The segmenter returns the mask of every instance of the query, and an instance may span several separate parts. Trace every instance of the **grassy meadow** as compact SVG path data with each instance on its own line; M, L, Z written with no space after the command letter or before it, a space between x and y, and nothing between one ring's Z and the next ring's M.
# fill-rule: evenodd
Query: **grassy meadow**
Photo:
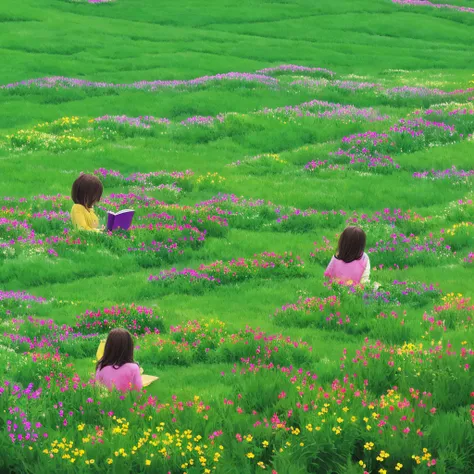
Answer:
M474 116L474 13L443 6L400 4L387 0L197 2L190 0L160 4L151 0L100 3L66 0L0 2L0 379L0 473L99 472L205 473L464 474L474 472L473 292L474 238L473 176ZM113 327L126 327L134 336L136 360L146 373L160 378L141 393L110 393L92 382L97 347ZM104 225L108 211L133 208L136 216L129 232L85 233L72 229L70 187L81 171L99 176L105 191L96 211ZM351 223L366 230L372 282L364 288L326 281L324 273L342 230ZM472 0L446 0L451 6L474 8Z

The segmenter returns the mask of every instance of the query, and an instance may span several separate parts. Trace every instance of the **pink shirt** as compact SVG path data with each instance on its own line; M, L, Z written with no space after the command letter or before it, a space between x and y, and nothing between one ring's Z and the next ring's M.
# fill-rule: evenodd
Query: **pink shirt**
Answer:
M325 276L337 281L346 282L352 281L355 285L368 283L370 272L370 263L369 258L365 252L360 259L347 263L342 260L340 260L333 256L324 274Z
M143 386L140 370L138 365L133 363L126 363L119 368L115 368L112 366L107 366L96 372L96 380L102 383L111 391L114 387L118 390L124 392L130 390L141 390Z

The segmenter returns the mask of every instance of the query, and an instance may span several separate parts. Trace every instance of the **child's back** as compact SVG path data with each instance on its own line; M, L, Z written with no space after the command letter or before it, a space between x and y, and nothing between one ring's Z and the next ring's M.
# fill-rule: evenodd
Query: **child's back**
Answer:
M349 226L341 233L338 244L337 254L333 256L325 272L325 276L333 280L345 283L351 283L357 285L361 284L363 285L369 282L370 272L370 263L369 258L365 252L366 238L364 231L356 226Z
M340 281L345 283L350 282L357 285L367 283L370 270L370 265L369 258L365 252L360 259L347 263L335 256L333 256L325 272L325 276L335 280Z
M71 217L72 223L75 229L84 230L97 230L99 223L98 218L92 209L86 209L83 205L79 204L74 204L71 211Z
M96 372L96 380L104 384L107 388L111 390L115 388L120 391L124 392L130 390L142 390L142 380L139 367L136 363L126 363L116 369L114 366L107 366L101 369Z
M96 367L96 380L104 385L110 390L115 389L124 392L130 390L141 390L143 386L139 365L135 363L133 358L134 348L133 340L131 335L127 330L120 328L114 328L108 335L102 355L98 361Z

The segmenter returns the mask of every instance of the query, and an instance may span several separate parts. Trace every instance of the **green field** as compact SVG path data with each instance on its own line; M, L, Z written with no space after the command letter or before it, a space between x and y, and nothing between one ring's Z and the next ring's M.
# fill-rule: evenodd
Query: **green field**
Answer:
M0 2L0 419L0 473L138 472L169 473L407 473L466 474L474 472L473 292L474 238L474 54L474 13L430 6L396 5L391 0L170 2L119 0L104 4L59 0ZM161 377L141 395L109 393L91 382L98 343L116 326L128 328L135 337L135 358L147 373ZM73 230L69 217L71 185L80 172L95 173L104 183L104 195L96 210L103 225L108 210L135 208L134 226L128 233L86 233ZM353 223L366 230L372 284L363 289L328 283L323 275L344 226ZM451 5L473 8L473 0L448 0Z

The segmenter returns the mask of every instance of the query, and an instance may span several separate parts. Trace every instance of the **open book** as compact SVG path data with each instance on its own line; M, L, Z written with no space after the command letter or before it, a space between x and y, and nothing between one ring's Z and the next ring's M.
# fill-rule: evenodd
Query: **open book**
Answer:
M144 387L146 387L150 385L153 382L159 379L160 378L156 376L146 375L142 374L142 382Z
M159 379L160 378L156 376L146 375L143 374L143 368L140 367L140 371L142 378L142 382L144 387L148 386L153 382ZM101 342L100 340L99 346L97 350L96 355L97 360L99 360L103 357L105 346L106 341L102 340Z
M115 213L108 211L107 231L112 231L119 228L123 230L128 230L131 225L135 211L130 209L126 209Z

